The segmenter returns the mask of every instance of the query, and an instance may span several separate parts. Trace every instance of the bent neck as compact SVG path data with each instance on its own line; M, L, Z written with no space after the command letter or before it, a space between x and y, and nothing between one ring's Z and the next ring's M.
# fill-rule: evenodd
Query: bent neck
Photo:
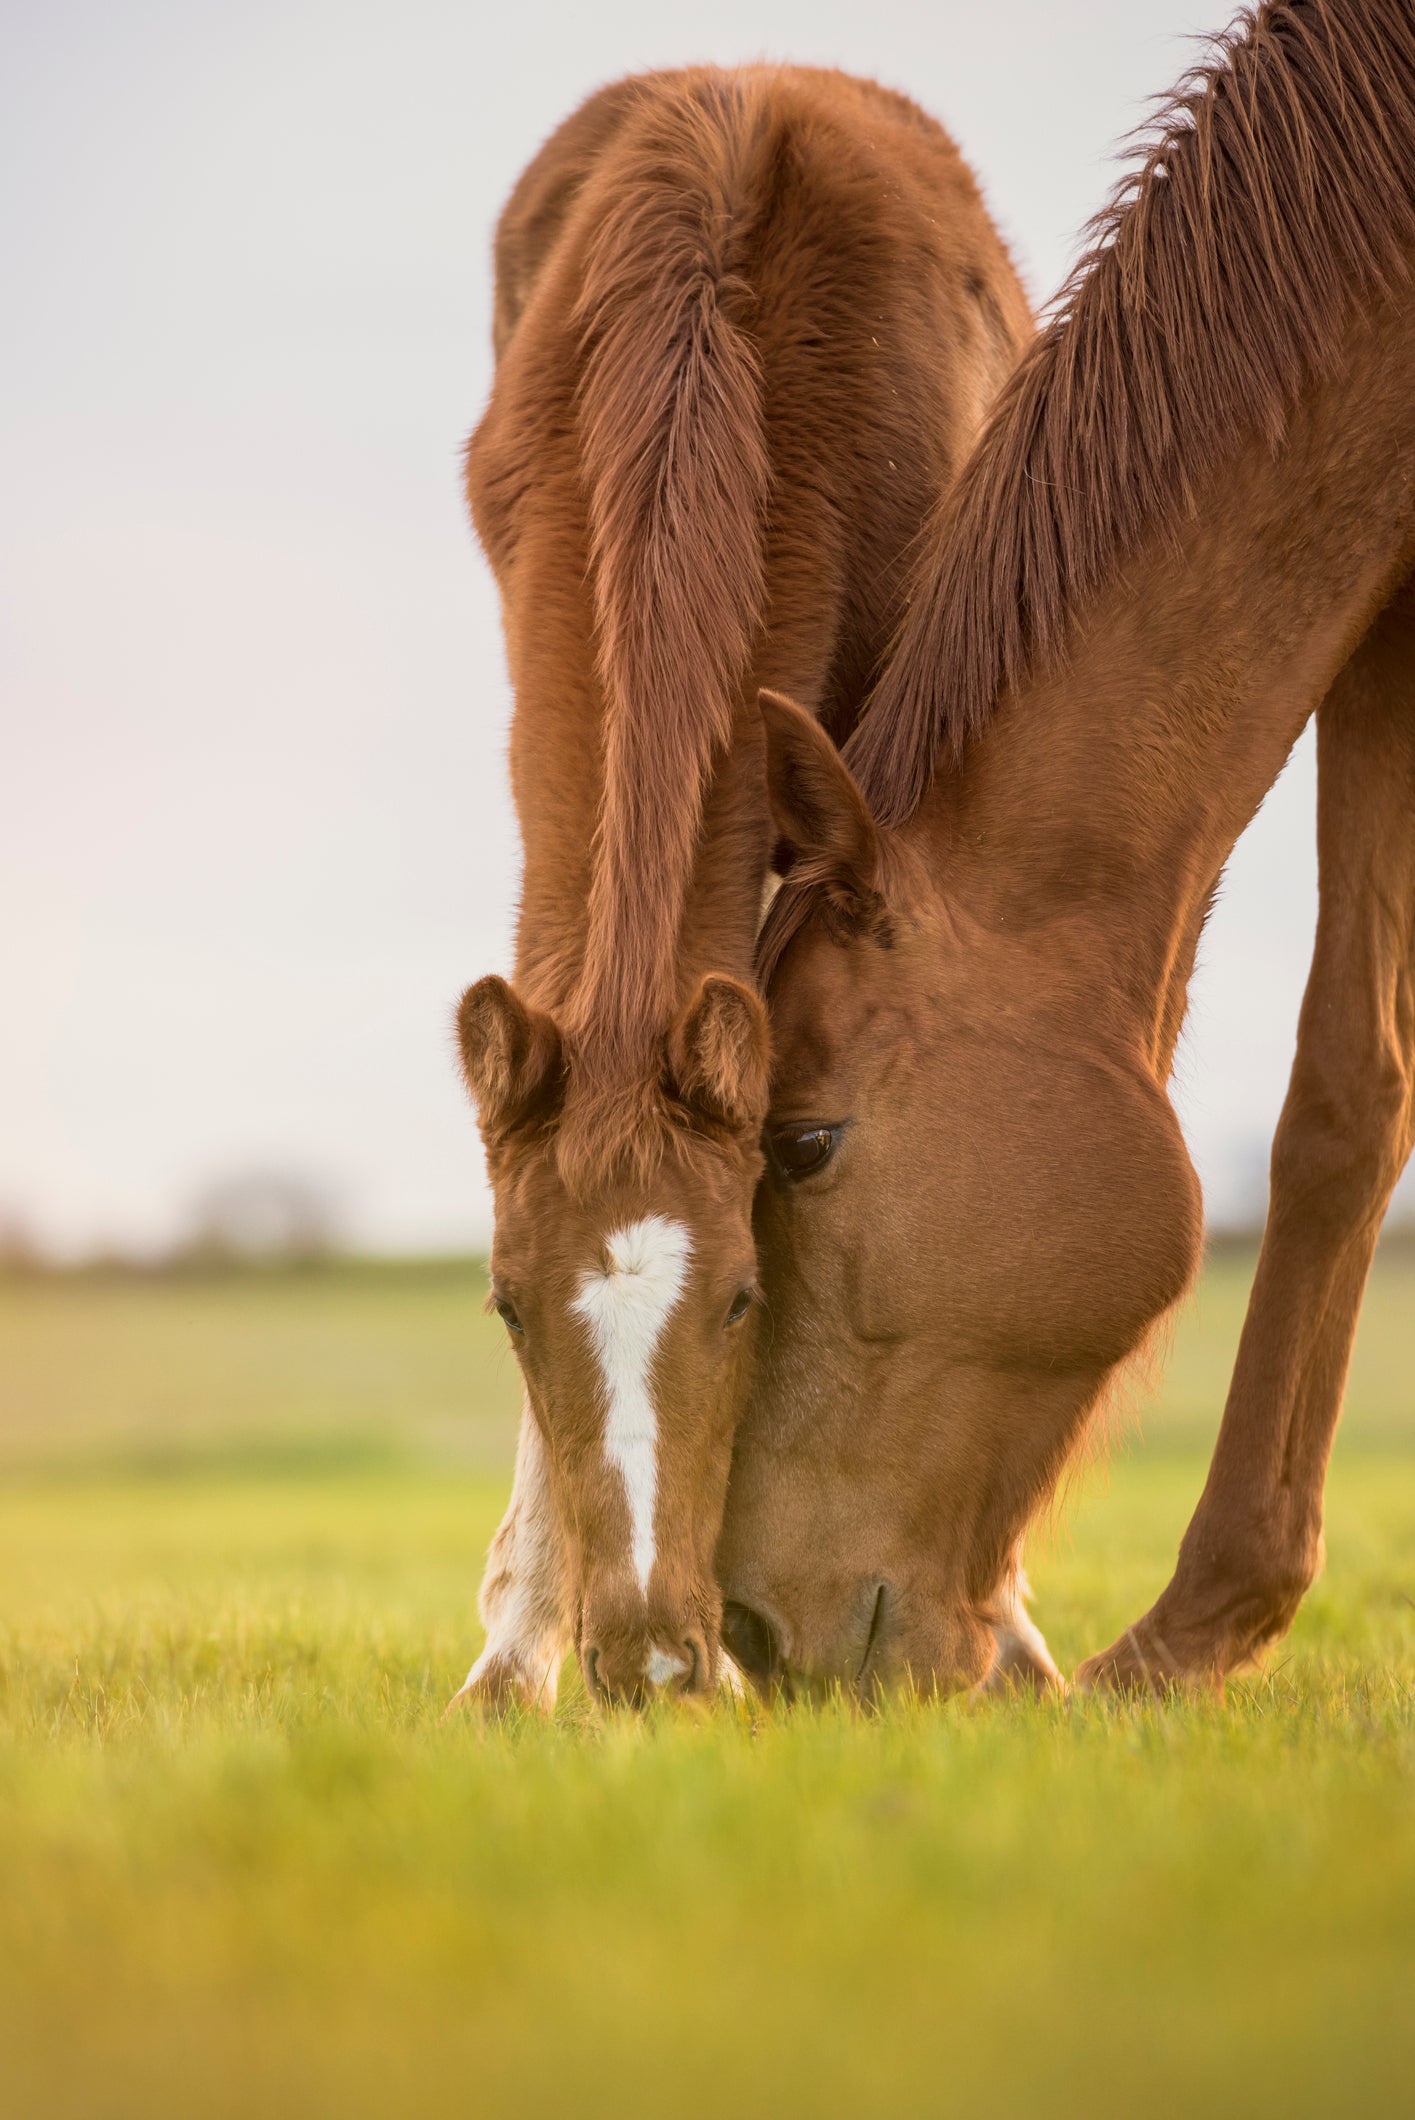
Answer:
M547 481L545 490L565 503L541 508L523 531L512 584L502 595L509 667L517 704L510 734L510 767L524 850L516 949L516 979L526 998L610 1051L608 1071L616 1086L637 1091L636 1076L657 1076L667 1024L706 972L724 972L749 981L770 842L759 717L743 703L734 716L730 741L714 762L694 831L695 846L683 905L649 893L639 932L620 936L623 954L648 960L640 985L652 990L653 1006L640 1006L627 1022L591 1006L587 1022L575 1022L577 1002L583 995L597 854L605 830L604 731L609 709L595 658L595 633L584 534L572 497ZM658 956L671 963L673 993L653 991L650 968ZM743 701L755 699L755 682L744 680Z
M1078 997L1089 1021L1117 1033L1162 1079L1170 1065L1202 923L1227 857L1280 770L1302 726L1413 558L1415 527L1411 386L1415 376L1415 318L1407 307L1355 326L1341 368L1302 399L1277 450L1252 443L1211 484L1191 522L1118 573L1072 633L1067 665L1038 676L1001 704L994 722L954 773L942 773L906 832L924 853L951 919L1000 942L1036 945L1043 990Z

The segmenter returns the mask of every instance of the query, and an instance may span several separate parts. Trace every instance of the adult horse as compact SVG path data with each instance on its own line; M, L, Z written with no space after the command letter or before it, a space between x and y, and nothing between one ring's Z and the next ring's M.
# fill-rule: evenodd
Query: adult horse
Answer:
M482 1586L487 1641L463 1694L547 1701L572 1639L591 1688L606 1697L710 1687L719 1656L712 1555L756 1322L751 1210L766 1102L766 1016L750 981L771 844L756 697L762 683L788 686L836 736L846 734L897 620L905 556L1031 329L1020 287L964 164L942 130L906 99L836 73L759 67L664 74L621 83L590 99L552 138L517 184L496 235L495 387L466 459L471 512L500 585L515 703L510 766L526 851L514 983L490 977L468 990L458 1015L462 1061L479 1110L495 1197L492 1299L510 1331L527 1388L514 1489Z
M1243 15L1209 66L1186 78L941 512L895 660L842 762L818 729L784 702L768 703L770 771L777 821L799 858L764 932L775 1058L758 1255L775 1328L738 1441L719 1556L728 1647L753 1671L866 1684L905 1671L945 1687L977 1681L993 1656L992 1587L1026 1524L1052 1491L1109 1381L1189 1283L1201 1248L1200 1192L1165 1090L1201 928L1226 859L1314 709L1318 720L1320 919L1291 1086L1274 1145L1269 1223L1212 1469L1169 1585L1152 1610L1082 1669L1087 1682L1215 1681L1285 1630L1320 1564L1324 1473L1376 1230L1415 1133L1415 15L1410 0L1293 0Z

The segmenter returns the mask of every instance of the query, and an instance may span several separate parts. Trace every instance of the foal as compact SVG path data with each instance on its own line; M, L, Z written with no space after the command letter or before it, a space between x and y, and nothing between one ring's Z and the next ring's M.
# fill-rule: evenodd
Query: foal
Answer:
M1058 1478L1110 1377L1189 1283L1201 1246L1200 1192L1165 1090L1201 929L1224 863L1314 709L1318 716L1321 915L1291 1087L1274 1146L1269 1223L1213 1466L1171 1583L1153 1610L1082 1671L1091 1682L1215 1681L1285 1630L1320 1564L1323 1479L1376 1230L1415 1133L1415 12L1410 0L1297 0L1257 8L1181 91L1054 319L1018 370L940 518L895 660L842 763L815 724L782 702L768 706L776 822L802 856L767 922L775 1060L758 1252L775 1330L737 1446L720 1552L727 1646L761 1675L970 1684L989 1668L999 1568Z
M1022 293L965 166L940 128L903 98L835 73L751 67L648 76L597 94L556 133L516 186L496 235L495 389L466 459L470 508L500 586L515 700L510 767L526 851L514 982L484 978L462 1000L458 1035L494 1184L493 1302L512 1336L527 1394L512 1501L493 1546L480 1602L488 1639L462 1694L548 1702L570 1641L596 1694L636 1698L655 1685L702 1692L717 1678L719 1605L711 1567L732 1443L758 1325L751 1210L767 1091L766 1017L753 985L753 946L772 847L756 696L763 682L784 686L842 738L897 622L903 561L1031 329Z

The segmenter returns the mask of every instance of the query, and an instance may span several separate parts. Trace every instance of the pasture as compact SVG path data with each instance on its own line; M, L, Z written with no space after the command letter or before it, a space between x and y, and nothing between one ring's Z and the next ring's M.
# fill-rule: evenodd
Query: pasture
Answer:
M365 1267L219 1280L17 1279L0 1289L0 2103L14 2116L468 2113L1389 2113L1409 2094L1415 2032L1415 1260L1389 1251L1377 1265L1331 1481L1326 1573L1267 1672L1232 1684L1225 1703L899 1703L879 1715L733 1708L596 1718L569 1673L554 1724L444 1725L440 1711L477 1645L472 1604L483 1551L506 1495L516 1378L475 1266ZM1064 1669L1136 1615L1164 1580L1216 1423L1252 1261L1221 1257L1181 1320L1164 1388L1033 1546L1037 1614Z

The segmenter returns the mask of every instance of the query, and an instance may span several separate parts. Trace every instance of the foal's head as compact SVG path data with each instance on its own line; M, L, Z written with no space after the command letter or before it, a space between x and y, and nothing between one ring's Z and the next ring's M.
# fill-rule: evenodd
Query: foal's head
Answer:
M1197 1241L1196 1184L1166 1097L1111 1031L1057 940L996 931L938 886L912 832L883 835L830 742L804 714L769 702L770 776L778 826L796 849L795 929L771 975L772 1091L756 1226L764 1305L770 1318L736 1445L718 1562L727 1648L754 1676L865 1687L897 1676L947 1688L980 1680L993 1658L995 1609L1022 1526L1050 1489L1109 1373L1186 1284Z
M758 1310L750 1202L762 1168L759 1141L767 1094L766 1016L757 995L734 979L706 977L663 1041L661 1074L625 1108L593 1092L580 1057L550 1015L528 1006L504 980L487 977L467 991L458 1014L464 1072L478 1106L495 1198L491 1301L505 1323L523 1373L528 1405L544 1439L568 1559L578 1653L587 1684L600 1697L641 1701L654 1691L706 1692L717 1680L720 1606L711 1565Z

